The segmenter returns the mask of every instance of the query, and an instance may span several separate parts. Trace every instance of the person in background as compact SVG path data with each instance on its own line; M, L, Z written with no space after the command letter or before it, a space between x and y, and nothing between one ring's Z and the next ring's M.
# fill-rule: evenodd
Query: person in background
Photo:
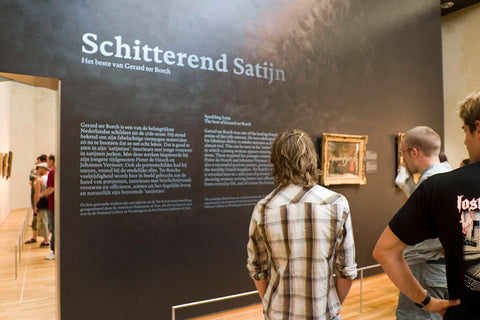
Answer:
M459 167L463 167L469 165L470 163L470 159L468 158L464 159L463 159L460 164Z
M444 162L448 163L448 159L444 151L442 149L439 154L439 160L442 164Z
M355 248L349 206L345 197L316 184L318 178L317 167L317 155L311 139L305 132L298 130L290 130L279 135L273 142L270 161L273 166L272 175L278 187L256 205L251 218L247 248L248 256L247 267L262 299L265 319L303 319L340 319L341 306L347 295L357 272L355 260Z
M446 173L435 175L426 180L418 187L405 204L390 221L377 242L373 255L393 282L417 307L426 311L439 313L446 320L456 319L469 320L480 319L480 234L479 230L480 216L480 88L466 97L460 104L459 113L462 120L466 146L471 164ZM449 300L435 298L415 279L402 254L407 245L413 245L425 240L439 237L444 250L446 265Z
M424 126L417 126L407 131L404 136L401 143L401 151L403 155L404 166L410 177L419 172L420 176L417 184L413 186L413 191L426 180L432 176L441 173L451 171L451 168L446 159L442 159L439 155L441 144L441 140L438 134L431 128ZM448 293L446 279L445 260L443 254L443 248L438 238L434 239L428 239L415 245L408 247L402 252L413 274L423 287L427 289L434 297L445 299L448 297ZM441 319L440 315L428 312L417 308L410 299L400 292L398 302L396 313L397 319L402 320Z
M32 238L24 242L25 244L36 243L37 241L37 214L35 211L35 207L36 203L34 201L35 188L34 183L37 178L37 170L36 166L41 163L46 163L46 159L47 157L44 153L36 158L36 161L30 172L29 177L29 183L31 187L30 200L31 198L31 205L33 212L31 225L32 229Z
M47 206L41 206L42 200L46 200L46 198L40 197L41 193L45 191L47 184L47 174L49 173L49 169L45 163L40 163L36 165L37 173L37 177L34 183L35 190L34 199L35 207L34 211L37 215L36 224L38 237L39 235L45 239L40 243L40 247L48 247L49 245L48 237L49 233L48 226L48 221Z
M46 191L40 196L44 196L48 197L48 214L49 228L51 235L51 239L50 243L51 253L46 255L45 259L50 260L55 260L55 237L54 228L55 230L54 223L54 202L55 180L55 155L49 154L47 160L47 164L50 171L48 175L47 186Z

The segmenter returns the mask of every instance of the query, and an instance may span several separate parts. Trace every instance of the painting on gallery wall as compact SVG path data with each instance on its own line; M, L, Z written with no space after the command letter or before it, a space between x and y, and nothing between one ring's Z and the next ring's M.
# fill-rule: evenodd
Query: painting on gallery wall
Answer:
M404 155L402 151L402 142L404 138L404 133L398 133L396 139L396 151L397 153L396 158L397 164L396 162L396 167L395 178L400 170L400 166L403 165L404 161ZM420 173L416 173L412 175L415 183L418 183L420 177Z
M6 179L9 179L11 177L12 165L13 156L13 152L10 151L8 154L8 161L7 168Z
M365 135L353 135L341 134L323 133L322 139L320 183L326 186L330 185L351 184L355 184L362 185L366 184L366 173L365 169L366 157L366 145L369 137Z

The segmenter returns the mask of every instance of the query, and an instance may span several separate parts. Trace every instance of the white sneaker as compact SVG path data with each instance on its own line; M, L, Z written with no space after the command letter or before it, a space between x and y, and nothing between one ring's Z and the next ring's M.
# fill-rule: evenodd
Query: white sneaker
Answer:
M55 260L55 254L53 253L51 253L45 256L46 261L47 260Z

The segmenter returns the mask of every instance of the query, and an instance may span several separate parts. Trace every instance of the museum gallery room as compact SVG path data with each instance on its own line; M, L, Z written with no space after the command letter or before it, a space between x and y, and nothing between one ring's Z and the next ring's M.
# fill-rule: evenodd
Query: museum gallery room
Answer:
M221 320L264 319L262 301L250 271L249 227L256 204L275 189L271 160L272 142L282 132L299 128L311 138L316 154L316 183L344 196L348 200L357 274L336 319L395 319L399 292L372 254L381 233L409 196L396 179L405 172L405 132L416 126L429 126L441 138L441 150L453 170L468 156L457 105L471 92L480 88L480 1L408 0L302 0L228 1L196 0L0 1L0 49L0 280L0 319L64 320L79 319L174 319ZM417 183L421 174L406 170Z

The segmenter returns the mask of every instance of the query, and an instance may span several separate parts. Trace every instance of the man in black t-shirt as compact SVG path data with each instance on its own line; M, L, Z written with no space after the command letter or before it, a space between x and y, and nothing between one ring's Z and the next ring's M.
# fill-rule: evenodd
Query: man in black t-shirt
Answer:
M465 143L472 164L447 173L435 175L420 185L405 204L392 219L380 237L374 250L373 255L397 287L419 307L427 311L440 313L446 319L480 319L480 89L468 96L460 105L460 116L464 123ZM426 239L439 237L445 252L449 297L455 300L445 300L433 298L421 286L411 273L402 255L403 249L408 245L413 245Z

